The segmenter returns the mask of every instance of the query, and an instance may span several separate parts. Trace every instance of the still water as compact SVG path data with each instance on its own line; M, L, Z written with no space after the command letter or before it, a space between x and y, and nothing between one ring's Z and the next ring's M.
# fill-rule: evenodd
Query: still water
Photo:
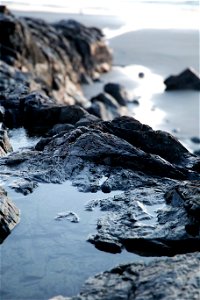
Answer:
M88 277L111 268L120 263L149 260L151 258L143 258L125 251L121 254L111 254L102 252L98 250L91 244L86 241L89 234L95 233L96 220L104 214L97 209L92 212L85 211L85 204L89 201L93 199L105 198L107 196L101 192L95 194L78 192L76 188L72 186L70 182L66 182L63 184L42 184L36 189L34 193L27 196L21 195L6 187L9 195L21 211L21 221L1 246L1 295L2 299L16 300L18 299L35 300L46 299L61 294L67 296L77 294L84 282ZM73 211L80 217L80 223L72 223L64 218L59 221L54 218L59 214L68 211ZM121 191L116 191L111 194L114 195L119 194Z

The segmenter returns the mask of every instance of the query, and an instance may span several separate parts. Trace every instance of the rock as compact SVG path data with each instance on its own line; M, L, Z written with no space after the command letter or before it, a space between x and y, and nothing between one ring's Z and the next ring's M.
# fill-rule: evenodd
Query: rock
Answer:
M13 150L8 137L6 128L5 126L0 124L0 157L3 156L8 153L13 151Z
M28 85L31 91L38 89L43 90L47 95L56 100L57 104L84 104L88 102L83 95L80 85L82 79L88 77L92 79L103 72L107 72L110 68L112 60L111 52L104 41L102 31L96 28L89 28L73 20L64 20L55 24L51 24L39 19L16 17L9 12L7 8L2 6L0 13L0 28L1 32L0 43L1 50L0 83L0 90L4 90L8 87L24 83Z
M16 180L10 184L10 187L15 190L15 191L24 194L22 195L27 195L33 192L33 191L38 185L37 183L29 180L25 180L19 179L17 180Z
M123 116L124 117L116 118L110 122L103 122L103 128L110 133L115 135L125 140L134 146L137 147L146 152L158 155L172 163L184 160L186 155L188 154L188 150L173 136L169 133L160 130L154 131L150 126L142 124L137 120L131 117Z
M159 184L155 187L143 187L106 199L102 199L95 203L95 207L98 205L106 214L98 220L97 227L98 233L89 237L88 241L95 245L95 247L101 250L112 253L121 252L124 247L130 252L133 252L148 256L160 255L171 256L180 253L186 253L200 250L199 242L200 238L200 186L198 180L197 182L177 185L173 182L166 184ZM164 189L168 189L166 193Z
M200 138L198 137L193 137L192 136L191 141L196 144L200 144Z
M88 112L106 121L111 120L116 117L118 117L124 114L128 114L128 110L123 106L119 105L117 101L110 95L105 93L101 93L91 99L92 105L89 107Z
M200 156L200 150L195 150L194 153L195 155Z
M59 221L63 219L66 219L73 223L79 223L80 221L80 219L77 214L71 211L65 211L67 212L58 213L56 217L55 216L55 220L59 220Z
M77 105L71 105L67 106L61 105L56 104L54 100L46 96L40 92L34 92L24 95L23 91L20 93L17 92L17 97L15 93L11 93L7 96L5 100L0 101L3 106L5 110L5 114L4 119L5 125L9 127L14 127L23 126L32 134L43 134L47 133L51 128L57 124L68 124L75 125L78 121L84 117L89 117L89 113L84 109Z
M171 76L165 79L164 83L166 86L166 90L182 90L187 89L200 90L200 79L198 74L193 70L188 68L182 72L180 74Z
M144 78L145 74L143 72L139 72L138 75L139 78Z
M104 91L112 96L118 103L118 104L122 106L126 106L126 105L128 101L128 95L125 89L122 85L115 83L107 83L104 87Z
M0 243L2 243L5 238L10 234L14 227L18 224L20 219L19 214L20 216L19 210L14 204L7 196L7 194L3 188L1 186L0 188Z
M192 299L196 300L199 299L199 290L200 286L199 281L199 275L200 253L193 253L195 254L179 255L172 258L154 260L148 263L134 263L118 266L109 271L101 273L89 278L84 285L79 295L65 298L60 296L52 298L51 300L101 300L124 300L128 299L137 300L150 300L159 299L166 300L170 299L172 300L181 299L188 300Z

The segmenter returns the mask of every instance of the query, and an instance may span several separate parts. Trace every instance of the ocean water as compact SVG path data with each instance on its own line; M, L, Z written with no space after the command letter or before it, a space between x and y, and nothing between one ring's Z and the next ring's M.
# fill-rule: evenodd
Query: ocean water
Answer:
M165 0L121 0L75 0L71 1L67 0L56 0L58 1L50 0L1 0L0 3L5 4L12 10L25 11L47 12L56 13L69 13L83 15L93 15L114 16L118 18L130 27L134 27L134 29L151 28L171 28L198 29L200 24L199 19L200 10L199 5L199 1Z

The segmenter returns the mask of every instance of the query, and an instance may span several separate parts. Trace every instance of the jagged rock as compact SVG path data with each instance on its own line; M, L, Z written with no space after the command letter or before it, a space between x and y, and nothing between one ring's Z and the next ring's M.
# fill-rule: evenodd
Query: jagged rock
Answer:
M175 76L176 75L171 76L166 79L165 79L164 83L166 86L166 90L178 90L187 89L200 90L200 78L198 74L193 70L188 68L179 74Z
M139 148L146 152L158 155L172 163L183 160L185 160L185 156L188 154L188 150L173 136L169 133L160 130L154 131L150 126L142 124L137 120L131 117L123 116L124 117L115 118L112 122L103 122L103 129L110 133L115 135L127 141L134 146Z
M171 256L180 253L186 253L200 250L200 191L199 181L186 184L178 184L172 181L164 184L157 184L157 186L151 187L144 186L111 198L105 199L101 199L97 204L95 201L95 207L98 205L100 209L108 213L98 220L97 225L98 234L90 236L88 241L94 244L96 248L107 252L118 253L124 248L131 252L135 252L144 255L160 255Z
M81 118L86 118L90 115L86 110L77 105L71 105L65 106L56 104L54 100L46 96L40 92L34 92L24 95L23 90L22 93L15 92L11 93L4 99L0 100L0 102L5 109L4 120L5 124L9 127L13 127L24 126L30 133L35 134L43 134L48 132L51 128L57 124L64 124L69 123L75 125Z
M19 179L20 180L16 180L10 184L10 187L15 190L15 191L23 194L24 195L28 195L28 194L33 192L33 191L38 185L37 183L29 180L25 180Z
M51 299L52 300L124 300L128 299L135 300L150 300L159 299L166 300L170 299L172 300L181 299L188 300L192 299L197 300L199 299L199 291L200 287L199 278L200 253L195 253L193 254L181 255L171 258L154 260L148 263L135 263L124 265L119 265L111 270L96 275L88 279L82 289L79 295L72 297L66 297L58 296Z
M104 87L104 91L109 94L122 106L126 106L126 105L128 101L128 95L125 89L122 85L115 83L107 83Z
M49 24L43 20L30 18L18 18L11 14L5 6L1 6L0 15L0 27L1 35L0 39L1 53L1 60L3 61L0 68L0 90L4 89L10 86L10 84L15 85L19 83L28 83L31 91L37 88L41 89L49 96L55 99L60 103L73 104L83 104L87 102L82 93L80 85L82 77L87 76L95 78L98 74L109 70L111 65L112 56L110 51L104 42L102 32L96 28L88 28L77 22L72 20L64 20L54 24Z
M0 188L0 243L2 243L5 238L9 235L15 226L16 226L20 219L19 216L19 211L18 209L11 200L7 197L7 193L5 191L1 186Z
M1 125L0 123L0 157L3 156L8 153L13 151L12 147L9 140L7 133L7 130L3 124Z

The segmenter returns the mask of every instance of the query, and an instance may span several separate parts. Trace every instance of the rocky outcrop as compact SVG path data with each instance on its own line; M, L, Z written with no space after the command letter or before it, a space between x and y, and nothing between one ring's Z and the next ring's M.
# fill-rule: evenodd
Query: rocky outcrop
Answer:
M82 289L80 294L71 298L67 297L67 298L60 296L52 298L51 300L114 300L112 299L121 300L129 299L136 300L149 300L160 299L164 300L171 299L173 300L180 299L188 300L193 299L195 300L199 299L199 291L200 287L199 280L199 275L200 253L193 253L195 254L180 255L173 258L155 260L147 264L143 263L134 263L125 265L121 265L109 271L102 273L88 279Z
M173 75L165 79L164 84L166 85L166 89L167 91L172 90L182 90L189 89L196 90L200 90L200 78L198 74L193 70L188 68L179 74L177 75Z
M10 152L12 152L12 150L13 150L11 145L7 134L7 130L5 126L4 125L0 123L0 157L5 155L6 154Z
M53 98L59 103L72 104L83 103L87 100L82 95L80 84L87 76L95 80L100 73L110 70L112 58L110 51L104 42L102 32L96 28L88 28L73 20L64 20L54 24L50 24L40 19L24 18L17 18L12 14L3 6L1 6L0 13L0 29L1 33L0 42L1 51L0 84L1 90L11 85L15 86L23 82L29 86L30 91L34 90L38 88L42 90L48 95Z
M0 188L0 243L2 243L5 238L9 235L15 226L16 226L20 219L19 216L19 211L18 209L11 200L7 197L7 193L5 191L1 186Z
M123 248L131 252L139 253L140 255L153 256L161 256L159 255L171 256L180 253L184 253L196 251L200 251L199 241L200 239L200 221L199 217L200 203L200 186L199 182L195 182L186 184L178 184L171 181L164 184L157 183L156 187L141 187L117 196L89 203L86 208L99 206L100 209L107 212L102 218L98 220L97 227L97 234L89 237L89 241L95 245L98 249L109 252L116 253L121 252Z

